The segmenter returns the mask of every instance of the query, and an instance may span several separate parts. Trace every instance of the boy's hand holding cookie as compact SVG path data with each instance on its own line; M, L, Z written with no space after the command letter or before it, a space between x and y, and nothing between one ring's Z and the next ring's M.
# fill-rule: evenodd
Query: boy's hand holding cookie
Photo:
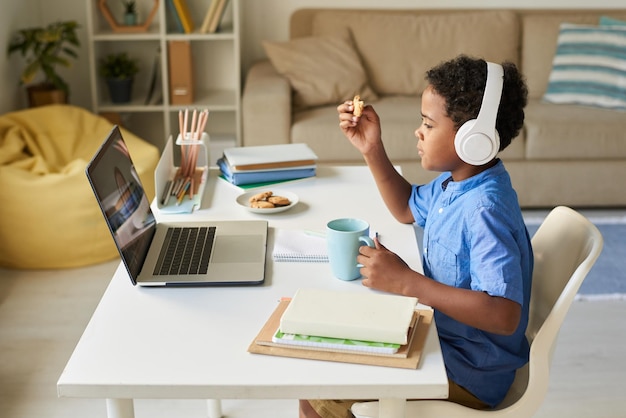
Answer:
M347 100L339 105L337 108L339 119L339 125L345 136L364 156L375 150L382 151L382 144L380 123L379 118L372 106L366 106L359 96L361 95L356 95L353 100Z

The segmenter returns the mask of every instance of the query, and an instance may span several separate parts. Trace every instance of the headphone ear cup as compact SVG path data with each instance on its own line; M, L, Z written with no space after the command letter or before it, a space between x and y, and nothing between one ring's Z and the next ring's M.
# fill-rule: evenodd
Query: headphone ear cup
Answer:
M496 156L499 150L500 144L500 139L497 130L493 138L482 132L473 130L478 120L474 119L466 122L459 128L455 136L455 147L457 155L465 162L472 165L482 165L488 162Z

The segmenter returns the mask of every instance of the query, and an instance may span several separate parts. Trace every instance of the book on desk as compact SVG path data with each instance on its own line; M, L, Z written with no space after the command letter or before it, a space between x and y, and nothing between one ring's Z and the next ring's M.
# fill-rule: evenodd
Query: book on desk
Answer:
M306 144L278 144L274 145L243 147L234 147L225 149L222 157L218 159L217 163L223 178L235 185L242 185L291 180L306 178L315 176L317 156Z
M316 289L300 289L292 299L281 300L278 306L247 350L253 353L290 357L404 368L417 368L429 325L432 320L432 310L416 310L417 299L402 296L373 293L336 292ZM280 334L290 330L299 335L319 337L317 334L341 340L350 340L355 342L329 344L328 341L310 341L309 345L279 340ZM382 341L390 338L396 342ZM371 349L377 346L386 349Z

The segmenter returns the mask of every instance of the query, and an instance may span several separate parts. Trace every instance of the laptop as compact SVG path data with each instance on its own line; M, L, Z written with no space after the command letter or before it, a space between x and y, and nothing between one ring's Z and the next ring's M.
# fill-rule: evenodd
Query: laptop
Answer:
M133 285L150 286L254 285L264 283L268 222L263 220L238 220L207 222L157 222L118 126L114 126L108 136L86 168L86 174Z

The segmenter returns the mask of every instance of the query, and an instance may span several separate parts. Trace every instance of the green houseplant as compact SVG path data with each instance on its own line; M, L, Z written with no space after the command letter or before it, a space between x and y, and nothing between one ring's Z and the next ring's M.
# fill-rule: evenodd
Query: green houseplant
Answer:
M43 73L43 81L27 86L31 106L45 104L46 100L66 102L69 95L69 86L57 71L57 66L70 67L72 63L71 59L78 58L77 50L80 44L77 34L78 25L77 21L62 21L52 23L44 27L36 27L19 30L10 42L8 49L9 55L19 51L26 60L26 65L21 74L20 84L30 85L38 74ZM41 93L52 92L58 99L41 99Z
M135 0L121 0L124 7L124 23L127 25L136 25L137 21L136 4Z
M139 68L137 62L129 57L125 51L120 53L113 53L103 57L100 61L99 71L101 76L105 79L108 86L112 102L117 103L126 103L131 100L134 77L138 72Z

